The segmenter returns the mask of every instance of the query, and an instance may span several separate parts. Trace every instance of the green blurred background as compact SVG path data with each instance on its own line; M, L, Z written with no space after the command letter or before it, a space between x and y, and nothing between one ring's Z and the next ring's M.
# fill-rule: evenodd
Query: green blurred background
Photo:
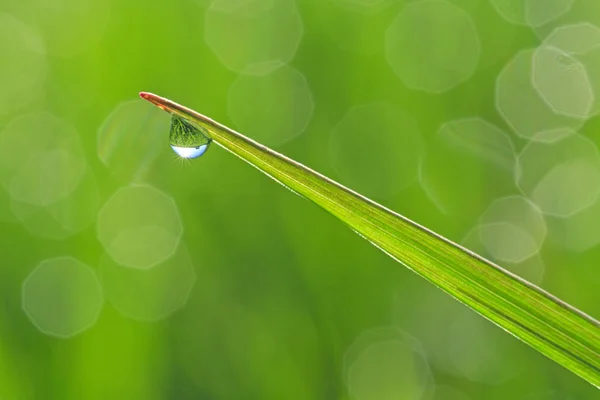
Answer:
M510 269L593 316L600 316L600 159L598 155L600 78L600 10L597 0L145 0L0 0L0 399L356 399L361 400L598 399L598 390L514 339L380 252L332 217L214 145L198 161L179 160L168 146L169 115L138 99L138 91L150 91L185 104L305 164Z

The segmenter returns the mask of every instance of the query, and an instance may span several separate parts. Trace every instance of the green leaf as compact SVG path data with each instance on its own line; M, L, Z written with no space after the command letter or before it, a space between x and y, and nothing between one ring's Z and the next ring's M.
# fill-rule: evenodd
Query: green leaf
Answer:
M217 144L255 167L275 180L315 203L345 223L357 233L390 256L508 332L548 357L596 386L600 388L600 323L596 320L539 288L437 234L306 167L192 110L171 101L149 93L140 93L142 97L171 113L181 117L203 128Z

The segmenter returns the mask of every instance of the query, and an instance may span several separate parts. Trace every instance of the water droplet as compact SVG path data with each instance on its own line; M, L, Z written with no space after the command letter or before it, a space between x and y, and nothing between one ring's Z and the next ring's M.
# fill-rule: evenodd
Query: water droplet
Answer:
M178 156L188 159L199 157L205 153L209 146L212 140L201 128L178 116L174 115L172 116L169 140L172 148Z

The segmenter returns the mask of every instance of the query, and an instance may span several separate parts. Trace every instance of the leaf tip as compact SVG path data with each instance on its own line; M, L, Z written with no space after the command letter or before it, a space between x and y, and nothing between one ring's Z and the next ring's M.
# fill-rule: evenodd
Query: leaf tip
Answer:
M142 99L146 100L152 103L165 111L170 112L170 110L166 107L165 102L165 100L161 98L161 97L149 92L140 92L139 95Z

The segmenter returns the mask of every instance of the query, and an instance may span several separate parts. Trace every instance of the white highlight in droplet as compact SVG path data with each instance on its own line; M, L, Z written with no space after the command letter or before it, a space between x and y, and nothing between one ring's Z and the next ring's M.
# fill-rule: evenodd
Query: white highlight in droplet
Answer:
M208 148L208 145L203 145L196 147L183 147L175 146L171 145L171 147L176 154L181 157L187 159L193 159L201 156L205 153Z

